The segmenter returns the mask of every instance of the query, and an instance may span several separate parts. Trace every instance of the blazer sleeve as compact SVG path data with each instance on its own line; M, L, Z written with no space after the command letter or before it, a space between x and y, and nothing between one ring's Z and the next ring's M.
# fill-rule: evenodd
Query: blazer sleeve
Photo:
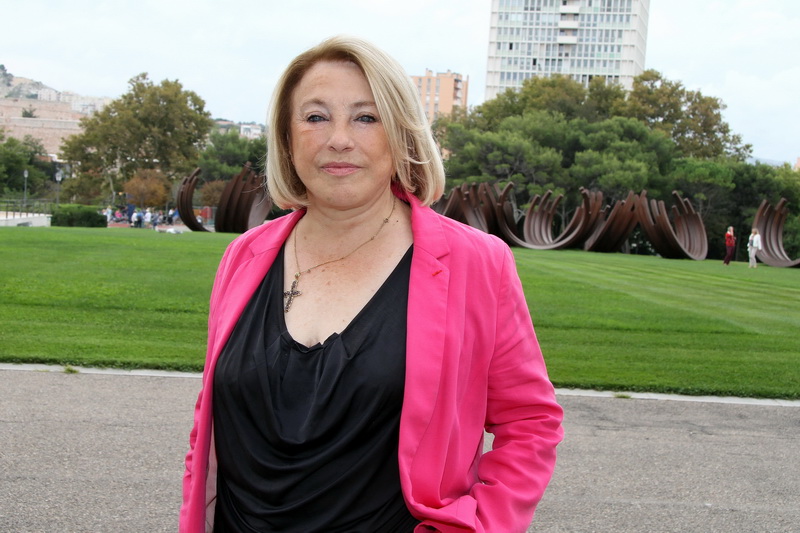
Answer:
M211 425L210 418L209 390L211 377L210 363L213 355L213 342L216 329L219 303L231 276L243 247L241 241L234 240L224 253L216 272L210 298L208 321L208 341L202 386L195 405L193 426L189 438L189 449L185 458L185 467L183 479L183 498L179 518L179 529L182 533L186 532L203 531L205 522L206 475L209 462ZM203 455L196 457L197 452ZM200 476L204 479L196 479Z
M563 437L562 421L563 411L556 401L554 390L547 373L511 250L506 245L499 282L498 303L494 326L496 330L494 352L490 364L487 397L486 430L494 435L493 448L482 456L478 465L478 477L481 483L475 485L471 492L477 503L477 524L480 531L499 532L524 532L529 526L535 510L552 476L556 459L556 447Z

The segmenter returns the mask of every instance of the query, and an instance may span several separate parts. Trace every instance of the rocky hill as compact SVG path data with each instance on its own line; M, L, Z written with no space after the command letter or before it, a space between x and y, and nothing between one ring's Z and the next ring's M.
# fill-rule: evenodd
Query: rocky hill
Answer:
M15 76L7 71L4 66L0 64L0 131L6 136L22 139L29 135L41 142L46 152L55 158L64 139L81 131L80 119L104 106L110 100L88 97L84 97L71 93L60 92L40 82L26 78Z
M39 94L46 90L57 92L41 82L21 77L17 77L7 71L4 65L0 65L0 98L39 99Z

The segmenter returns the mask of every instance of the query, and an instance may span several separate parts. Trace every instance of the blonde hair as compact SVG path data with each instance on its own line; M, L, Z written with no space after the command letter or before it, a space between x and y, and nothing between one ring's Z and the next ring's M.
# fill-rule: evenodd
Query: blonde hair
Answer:
M285 70L274 91L270 108L266 171L267 175L266 184L270 195L275 204L284 209L297 209L308 205L307 191L296 172L291 159L290 128L293 92L309 69L321 61L348 61L357 65L366 78L372 91L380 118L387 136L395 172L392 180L409 194L416 196L423 205L430 205L442 195L445 183L444 170L440 154L434 140L417 91L403 68L390 56L367 41L352 37L336 36L326 40L296 57Z

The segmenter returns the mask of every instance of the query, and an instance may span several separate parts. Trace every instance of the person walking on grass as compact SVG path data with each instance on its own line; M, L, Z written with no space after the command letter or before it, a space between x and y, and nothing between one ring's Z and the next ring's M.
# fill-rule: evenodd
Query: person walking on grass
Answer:
M747 247L748 251L749 259L749 268L757 268L757 261L756 256L757 252L762 250L761 238L759 232L757 228L752 228L751 234L749 238Z
M732 259L735 251L736 238L734 234L734 230L733 226L729 226L725 235L726 254L722 263L727 266Z

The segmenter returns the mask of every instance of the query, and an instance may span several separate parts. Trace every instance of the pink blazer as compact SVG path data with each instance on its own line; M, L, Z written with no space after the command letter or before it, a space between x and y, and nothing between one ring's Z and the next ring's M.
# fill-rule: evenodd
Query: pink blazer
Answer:
M402 490L411 514L423 521L414 531L524 533L551 477L562 432L562 412L549 381L510 249L499 239L439 215L409 195L414 246L409 285L406 378L399 439L399 464ZM184 479L180 526L181 533L211 532L216 491L216 469L212 425L212 387L215 363L244 307L270 267L284 241L304 212L298 211L248 231L231 243L222 260L211 293L207 355L202 388L196 406ZM495 435L492 450L483 454L484 428Z

